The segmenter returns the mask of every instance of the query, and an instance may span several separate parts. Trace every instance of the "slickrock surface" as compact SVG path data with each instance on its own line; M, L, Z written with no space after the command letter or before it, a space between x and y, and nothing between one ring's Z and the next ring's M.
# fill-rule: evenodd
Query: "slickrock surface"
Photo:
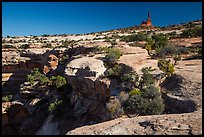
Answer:
M130 118L120 118L113 120L93 125L83 126L85 127L80 127L68 132L66 135L168 135L200 135L202 134L202 114L201 110L198 111L193 113L179 114L158 115L146 116L142 116Z

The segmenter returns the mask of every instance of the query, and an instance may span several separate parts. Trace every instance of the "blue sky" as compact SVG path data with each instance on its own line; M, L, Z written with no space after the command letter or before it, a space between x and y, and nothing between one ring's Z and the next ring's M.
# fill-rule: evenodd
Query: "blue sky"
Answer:
M153 25L158 26L165 26L173 24L177 24L195 20L202 19L202 2L2 2L2 25L3 37L8 35L13 36L43 35L41 34L81 34L93 32L103 31L113 29L122 28L137 25L139 25L142 21L147 19L147 13L150 12L152 20Z

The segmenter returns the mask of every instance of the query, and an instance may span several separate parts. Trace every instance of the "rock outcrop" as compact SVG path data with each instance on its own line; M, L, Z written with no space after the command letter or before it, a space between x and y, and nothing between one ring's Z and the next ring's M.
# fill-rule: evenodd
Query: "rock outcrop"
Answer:
M77 128L66 133L68 134L65 135L202 135L202 119L201 121L202 115L201 110L200 110L193 113L178 114L160 115L144 116L129 118L120 118L93 125L89 125Z
M68 82L72 87L73 89L73 93L71 97L71 105L72 105L77 116L80 116L85 113L97 117L101 120L103 120L107 119L105 106L106 98L110 96L110 88L109 90L110 85L110 81L107 79L101 79L100 76L104 73L106 69L103 64L103 61L95 59L96 58L90 57L83 57L81 58L75 59L70 62L67 66L65 70L65 76Z

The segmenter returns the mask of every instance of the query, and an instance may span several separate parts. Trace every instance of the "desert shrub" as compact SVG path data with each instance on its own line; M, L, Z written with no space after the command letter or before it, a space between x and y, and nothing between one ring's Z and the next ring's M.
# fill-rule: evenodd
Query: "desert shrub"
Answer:
M142 89L141 94L135 94L131 95L127 101L125 102L124 107L127 113L142 115L149 115L162 114L164 110L164 105L163 100L160 96L160 91L159 93L158 89L153 86L148 86L150 87L146 87L143 91Z
M182 38L196 37L202 37L202 26L198 26L196 27L191 29L187 29L181 32L183 33L180 34Z
M40 36L44 37L49 37L51 35L46 34L44 34Z
M8 95L3 97L2 98L2 102L10 102L12 100L13 96L14 95Z
M166 56L167 55L171 55L176 52L174 51L176 50L175 47L171 46L168 41L168 35L160 34L156 34L158 35L153 35L152 38L148 38L147 41L146 45L145 43L145 48L148 52L149 55L153 57L159 57L161 58ZM150 52L151 50L155 50L156 51L154 55L151 55Z
M129 46L134 47L140 47L144 48L144 45L141 44L137 41L134 42L130 44L129 45Z
M136 83L137 81L138 83L139 78L138 74L134 71L131 71L131 72L124 74L121 78L121 79L123 82L127 82L135 85Z
M27 49L31 46L28 44L23 44L19 47L22 49Z
M111 119L122 116L124 113L124 112L119 99L115 97L114 98L110 98L108 102L106 104L106 109L109 113L110 112Z
M130 97L131 96L136 95L142 94L141 93L140 89L135 88L129 92Z
M176 51L176 48L175 47L170 45L165 45L167 46L161 47L156 48L156 55L154 56L158 57L163 58L169 55L169 56L173 55Z
M106 37L104 42L112 42L110 38Z
M65 78L61 76L52 76L51 79L52 80L54 84L52 84L56 86L56 88L60 88L65 85L67 84L67 82Z
M181 54L189 54L189 51L187 47L177 46L176 47L176 52L174 53Z
M173 64L170 63L170 60L160 59L159 61L158 59L158 64L157 65L161 71L162 70L168 77L171 76L174 72L174 68Z
M39 68L33 68L35 69L31 71L31 74L27 75L27 79L31 84L32 86L35 82L36 81L41 81L41 84L45 82L46 80L47 82L47 79L43 77L46 77L44 74L40 73Z
M43 48L53 48L52 44L50 43L45 43L44 45L43 43Z
M50 84L50 82L49 78L42 74L41 78L39 80L41 85L47 85L49 82Z
M63 55L60 59L59 64L65 64L69 58L69 55Z
M114 62L121 57L119 56L122 56L122 52L118 49L114 48L109 48L108 51L107 55L105 57L108 61L113 62Z
M143 74L140 80L140 88L142 88L152 85L156 84L155 83L153 76L150 72L154 70L155 69L153 69L150 67L143 67L141 71L142 71Z
M56 99L52 102L51 102L48 108L49 111L52 112L56 110L62 102L62 100Z
M160 97L161 95L159 91L159 89L152 85L149 86L143 89L142 95L144 98L153 99L157 97Z
M116 64L115 66L108 69L105 74L107 78L108 77L115 78L120 78L121 72L122 71L122 67L120 65Z
M74 40L65 40L60 47L69 47L74 45L76 41Z
M140 32L137 34L126 36L121 36L120 39L122 41L128 42L139 41L145 41L147 39L147 35L141 32Z
M5 45L2 47L6 49L11 48L17 48L12 45Z
M55 86L56 88L60 88L65 85L67 84L66 79L64 77L60 76L52 76L51 78L47 77L39 71L39 68L35 68L32 72L31 70L31 74L27 75L27 79L31 84L32 85L36 82L34 81L39 81L40 85Z

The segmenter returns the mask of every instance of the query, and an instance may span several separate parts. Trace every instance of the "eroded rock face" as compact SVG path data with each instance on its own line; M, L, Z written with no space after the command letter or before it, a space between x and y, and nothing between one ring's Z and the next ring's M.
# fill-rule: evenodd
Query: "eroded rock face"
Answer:
M3 125L2 129L2 133L3 135L8 134L18 134L18 130L19 131L21 126L26 119L28 118L29 114L29 113L22 103L20 102L14 101L16 102L7 102L2 104L3 109L2 110L2 125Z
M104 120L106 116L106 111L105 106L106 98L110 96L110 82L108 79L104 79L98 78L105 72L106 68L104 66L102 61L91 57L84 57L73 60L67 66L65 70L65 76L68 81L68 83L72 86L73 90L73 93L71 99L71 105L72 105L77 116L81 116L83 114L87 113L98 117L102 120Z
M43 69L43 73L46 74L50 72L51 71L55 70L58 66L58 59L54 54L50 54L48 57L47 61Z

